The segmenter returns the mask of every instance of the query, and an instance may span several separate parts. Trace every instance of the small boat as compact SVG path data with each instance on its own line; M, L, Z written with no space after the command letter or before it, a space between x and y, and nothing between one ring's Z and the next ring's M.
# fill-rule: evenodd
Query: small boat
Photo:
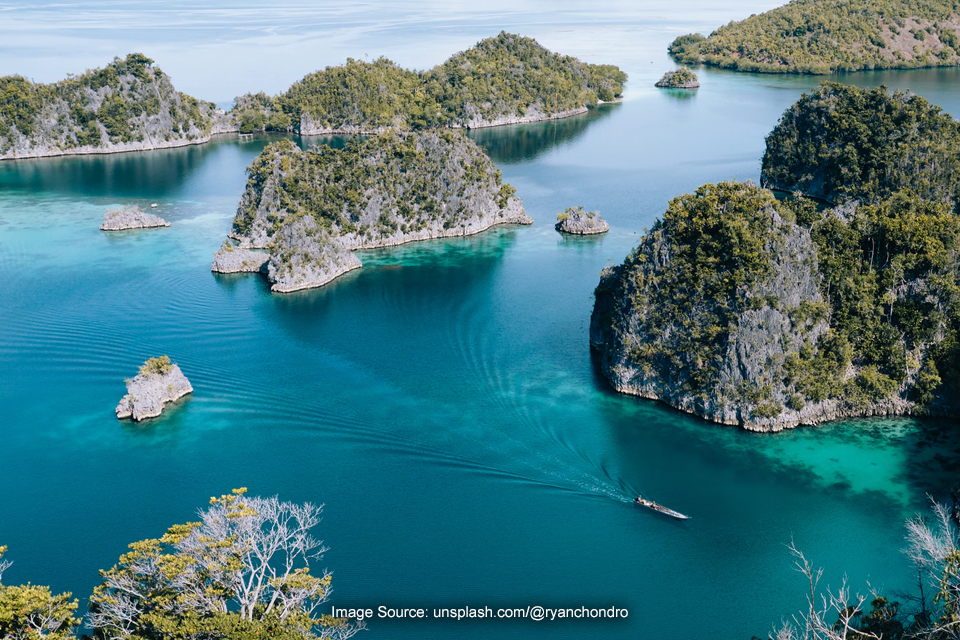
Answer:
M157 208L158 206L158 204L157 203L153 203L149 206L152 208Z
M674 518L680 520L686 520L690 517L659 504L651 500L644 499L642 496L639 496L633 501L637 504L657 512Z

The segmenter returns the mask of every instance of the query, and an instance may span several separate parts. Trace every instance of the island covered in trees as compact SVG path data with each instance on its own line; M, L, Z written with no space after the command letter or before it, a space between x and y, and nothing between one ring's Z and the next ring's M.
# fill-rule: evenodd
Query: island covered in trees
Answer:
M700 84L698 78L695 73L685 67L681 67L675 70L666 72L656 84L654 85L659 88L673 88L690 89L699 88Z
M903 0L793 0L784 6L719 27L707 37L697 34L679 36L669 47L669 52L679 63L691 65L701 64L752 72L826 74L839 71L946 66L960 65L960 7L952 0L929 0L922 2Z
M435 127L476 128L557 118L585 112L588 107L620 98L627 75L616 66L584 63L572 57L551 52L532 39L504 32L484 40L430 70L421 72L404 69L384 57L370 62L348 59L346 63L309 74L276 97L261 94L239 96L231 113L242 133L264 130L295 131L303 135L339 133L378 133L390 128L403 131Z
M481 148L461 132L445 130L404 133L393 132L350 141L343 150L322 145L305 152L287 139L268 145L252 164L229 239L216 254L212 270L223 273L265 270L275 292L287 292L320 286L361 265L353 250L397 245L425 239L472 235L499 224L531 224L512 186L502 182L501 175Z
M960 367L960 218L957 211L960 192L960 124L919 96L825 83L790 107L769 137L763 163L763 184L793 193L779 201L771 191L751 183L713 183L671 201L665 213L622 264L603 271L591 323L591 344L599 353L603 373L618 391L656 399L716 422L760 430L773 430L853 416L905 414L956 416Z
M228 118L211 103L201 101L175 90L168 76L143 54L133 53L123 59L117 58L103 68L94 70L51 84L34 83L20 76L0 77L0 159L103 153L175 147L206 142L213 133L233 128Z

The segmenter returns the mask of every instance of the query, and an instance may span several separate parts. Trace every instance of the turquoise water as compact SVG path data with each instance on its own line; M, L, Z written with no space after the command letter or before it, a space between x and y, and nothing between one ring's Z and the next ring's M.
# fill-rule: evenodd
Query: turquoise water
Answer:
M613 606L629 608L630 618L621 621L425 623L372 621L371 638L506 638L750 638L802 605L803 585L783 547L793 539L837 584L843 574L889 593L912 583L902 547L902 521L952 485L960 458L950 424L897 419L848 422L764 436L712 425L654 403L614 394L599 375L588 349L588 321L600 269L622 259L671 198L712 180L757 179L764 138L784 109L817 80L702 71L703 88L693 95L655 91L641 52L658 49L690 25L676 18L671 29L639 10L629 14L651 37L636 50L625 33L618 41L633 77L625 101L575 119L475 132L536 219L534 227L497 229L468 239L429 242L362 254L364 266L322 289L277 297L257 276L214 276L208 266L229 225L244 183L244 168L270 138L241 142L229 137L200 147L140 154L0 163L0 540L16 563L4 576L8 582L38 582L85 597L130 541L160 535L168 524L190 520L210 496L244 485L254 493L326 503L320 534L331 549L323 563L334 571L336 606ZM196 392L144 426L118 422L112 411L140 362L163 352L179 362ZM952 113L960 113L956 70L844 75L840 81L915 89ZM170 229L107 235L96 229L106 207L126 202L157 203ZM555 213L574 204L601 211L613 228L603 238L563 238L551 228ZM682 525L636 509L629 502L639 491L694 517ZM388 42L400 50L431 29L421 26ZM301 145L343 141L303 139Z

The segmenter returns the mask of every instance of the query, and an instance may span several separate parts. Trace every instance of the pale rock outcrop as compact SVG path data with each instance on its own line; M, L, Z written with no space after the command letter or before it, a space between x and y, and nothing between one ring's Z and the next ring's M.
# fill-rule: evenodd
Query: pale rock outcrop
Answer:
M270 254L243 246L235 246L228 238L214 255L214 259L210 269L214 272L225 274L256 272L260 272L269 260Z
M170 223L160 217L141 210L139 206L133 205L107 211L99 228L104 231L116 231L162 227L169 227Z
M600 216L595 212L585 212L582 207L575 207L567 209L564 213L558 214L558 221L555 225L555 229L562 233L577 235L592 235L601 234L609 231L609 224Z
M159 416L163 410L165 404L173 402L193 391L191 384L184 375L178 365L171 363L168 357L150 358L141 368L137 376L126 381L127 393L120 401L115 411L118 419L131 418L136 422Z

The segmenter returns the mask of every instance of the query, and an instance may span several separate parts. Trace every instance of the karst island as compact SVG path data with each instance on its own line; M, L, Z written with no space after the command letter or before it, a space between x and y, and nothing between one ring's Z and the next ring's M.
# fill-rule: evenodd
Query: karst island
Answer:
M215 254L212 270L219 273L265 271L274 292L290 292L324 285L339 276L362 265L352 250L393 246L419 240L472 235L500 224L532 224L515 193L480 147L461 132L445 130L414 133L390 133L352 140L343 150L322 146L305 151L286 139L269 145L253 162L228 242Z
M956 216L960 192L960 123L917 95L825 83L790 107L767 139L760 185L734 182L712 183L672 200L663 216L622 264L603 270L591 322L591 340L605 376L618 391L658 400L713 421L767 432L845 417L884 415L956 416L960 373L960 217ZM766 186L793 195L779 201Z

